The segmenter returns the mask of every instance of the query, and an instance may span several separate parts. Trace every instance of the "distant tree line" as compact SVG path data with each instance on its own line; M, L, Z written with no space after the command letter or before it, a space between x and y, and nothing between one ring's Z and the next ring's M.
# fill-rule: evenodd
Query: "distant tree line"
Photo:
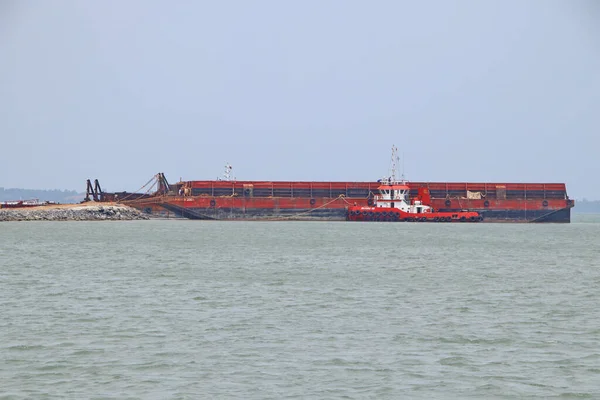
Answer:
M596 200L597 201L591 201L585 199L581 200L575 200L575 206L572 210L572 212L579 213L600 213L600 201Z
M57 190L59 189L49 190L21 189L17 188L6 188L0 187L0 201L2 202L6 201L21 200L38 199L41 201L52 201L64 204L71 203L78 203L82 201L86 194L71 190Z

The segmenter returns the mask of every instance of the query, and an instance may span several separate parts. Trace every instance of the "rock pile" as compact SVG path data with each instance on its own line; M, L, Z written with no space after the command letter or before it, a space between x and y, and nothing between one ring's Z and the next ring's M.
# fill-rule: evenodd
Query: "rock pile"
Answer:
M149 216L136 209L130 207L119 205L72 205L66 206L51 207L13 208L0 209L0 221L81 221L104 220L148 220Z

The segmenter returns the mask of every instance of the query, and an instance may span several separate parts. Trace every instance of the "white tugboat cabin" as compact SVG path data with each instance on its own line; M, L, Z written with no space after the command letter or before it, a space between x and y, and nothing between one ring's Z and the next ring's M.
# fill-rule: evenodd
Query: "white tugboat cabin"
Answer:
M374 196L375 207L380 208L395 208L407 213L421 214L422 213L432 213L432 207L422 203L421 199L415 199L411 205L409 195L409 188L405 182L387 182L381 185L378 189L380 193Z
M396 181L396 167L399 159L397 147L392 146L391 169L390 177L381 179L382 186L378 186L379 194L374 196L374 206L378 208L387 208L398 209L404 212L414 214L430 213L433 211L431 206L424 204L420 196L411 203L409 195L410 189L405 179L403 173L400 181Z

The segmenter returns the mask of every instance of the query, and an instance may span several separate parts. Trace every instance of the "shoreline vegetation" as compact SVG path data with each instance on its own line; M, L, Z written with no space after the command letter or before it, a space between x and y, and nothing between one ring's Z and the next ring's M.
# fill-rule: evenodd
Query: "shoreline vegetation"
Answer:
M74 190L42 190L30 189L8 188L0 187L0 202L35 199L39 199L41 201L48 201L65 204L72 204L81 202L85 198L85 193L79 193Z
M577 214L600 214L600 200L591 201L584 199L582 200L575 200L575 205L572 209L572 213Z
M0 208L0 222L23 221L92 221L135 220L148 220L149 216L134 208L113 203L98 203L91 202L82 204L64 204L17 208Z

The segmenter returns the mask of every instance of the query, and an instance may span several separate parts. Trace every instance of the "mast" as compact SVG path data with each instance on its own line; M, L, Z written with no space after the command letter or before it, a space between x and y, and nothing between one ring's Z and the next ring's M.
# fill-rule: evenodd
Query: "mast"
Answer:
M222 178L218 178L217 180L229 181L234 180L235 182L236 178L234 177L232 177L233 171L233 167L228 163L226 163L224 171L223 176Z
M390 183L394 183L397 182L396 175L396 170L398 161L399 163L398 151L397 147L393 144L392 149L391 164L391 168ZM402 171L402 178L404 181L404 175Z
M404 152L402 154L402 169L401 180L404 185L406 183L405 178L405 169L404 167L405 163L405 159Z

